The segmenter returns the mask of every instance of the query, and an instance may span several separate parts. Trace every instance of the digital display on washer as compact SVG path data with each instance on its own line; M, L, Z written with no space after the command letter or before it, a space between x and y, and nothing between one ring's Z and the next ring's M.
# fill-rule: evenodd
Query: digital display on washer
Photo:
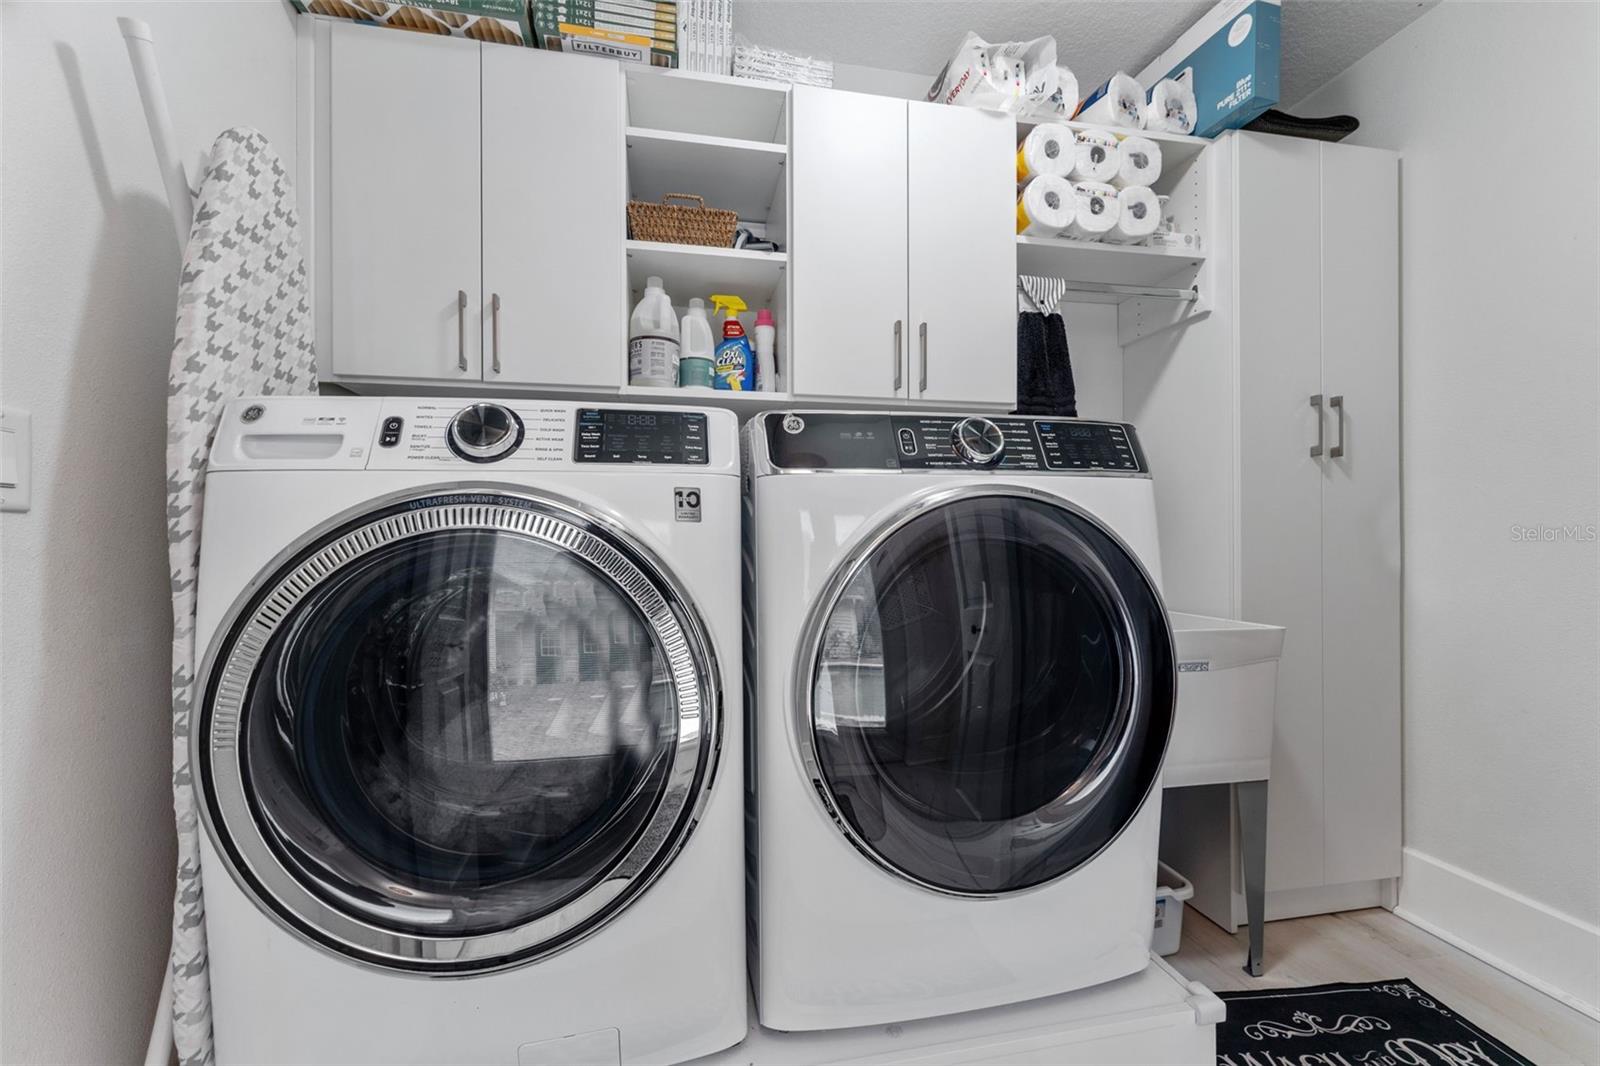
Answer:
M575 460L579 462L706 465L709 461L707 446L707 420L705 414L635 408L611 409L579 409L576 419Z

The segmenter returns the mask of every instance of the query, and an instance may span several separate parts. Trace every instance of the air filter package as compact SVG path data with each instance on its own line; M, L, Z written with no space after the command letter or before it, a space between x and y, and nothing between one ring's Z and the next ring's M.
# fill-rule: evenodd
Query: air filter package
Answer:
M1058 89L1060 76L1056 63L1056 44L1053 37L1045 36L1029 41L991 44L969 31L963 38L953 57L936 77L927 94L927 99L932 102L992 109L1015 114L1045 107Z
M1279 101L1281 40L1281 0L1222 0L1138 75L1139 82L1153 87L1168 77L1192 89L1196 104L1193 134L1208 137L1243 126Z

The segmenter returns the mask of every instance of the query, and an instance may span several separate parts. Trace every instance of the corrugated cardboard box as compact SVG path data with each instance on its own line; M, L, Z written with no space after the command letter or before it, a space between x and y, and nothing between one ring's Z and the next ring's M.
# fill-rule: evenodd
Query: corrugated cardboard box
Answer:
M1211 137L1229 129L1241 127L1278 102L1280 89L1281 29L1281 0L1222 0L1137 76L1147 90L1162 78L1187 79L1195 94L1197 108L1196 135Z
M506 44L532 45L534 41L526 5L522 0L289 0L298 12L439 35L449 35Z

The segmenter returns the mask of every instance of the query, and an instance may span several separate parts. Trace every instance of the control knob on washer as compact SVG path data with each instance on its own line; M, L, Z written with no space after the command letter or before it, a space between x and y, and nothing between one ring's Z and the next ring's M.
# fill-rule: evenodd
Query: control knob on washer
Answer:
M523 424L515 413L503 405L491 403L474 403L463 409L454 416L447 432L447 442L452 451L461 458L471 462L483 463L494 462L512 453L521 444L524 434Z
M989 466L999 462L1005 450L1005 439L1002 431L994 422L982 417L970 417L958 422L952 430L952 443L956 454L969 464L980 466Z

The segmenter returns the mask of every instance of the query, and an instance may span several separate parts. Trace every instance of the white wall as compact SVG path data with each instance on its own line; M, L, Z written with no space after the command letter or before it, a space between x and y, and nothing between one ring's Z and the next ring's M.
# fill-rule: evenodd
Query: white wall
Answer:
M1475 3L1450 0L1419 19L1293 110L1298 114L1353 113L1363 122L1352 142L1402 151L1402 265L1405 716L1405 864L1401 911L1592 1007L1600 1001L1600 790L1600 550L1593 533L1600 516L1600 327L1597 323L1600 140L1593 107L1600 93L1600 6L1590 3ZM1496 203L1522 186L1554 204L1547 221L1505 222L1495 216ZM1522 145L1538 160L1521 175L1494 171ZM1526 527L1555 528L1556 540L1524 540Z
M269 135L292 168L294 156L294 47L292 18L282 0L241 3L7 3L0 6L4 78L0 224L0 399L34 415L33 510L0 518L4 644L0 652L0 939L1 1061L126 1062L141 1058L168 942L174 849L170 794L169 612L164 511L165 377L173 330L178 250L115 16L141 16L154 28L180 140L191 163L227 125L254 125Z

